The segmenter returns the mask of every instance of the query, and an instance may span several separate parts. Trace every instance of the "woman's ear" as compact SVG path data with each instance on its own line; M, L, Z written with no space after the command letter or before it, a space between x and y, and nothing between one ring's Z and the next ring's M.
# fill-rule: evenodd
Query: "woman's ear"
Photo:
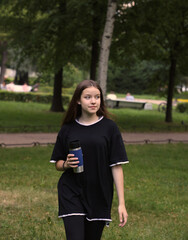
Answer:
M78 102L76 103L80 105L81 104L80 101L76 101Z

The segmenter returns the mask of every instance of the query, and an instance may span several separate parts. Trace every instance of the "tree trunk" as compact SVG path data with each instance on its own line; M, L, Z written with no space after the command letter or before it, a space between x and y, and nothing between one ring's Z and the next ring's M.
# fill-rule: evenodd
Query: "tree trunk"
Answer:
M109 57L110 49L112 38L114 26L114 16L116 12L117 5L117 1L115 0L108 0L107 13L105 25L103 34L102 39L100 52L99 63L98 77L97 80L99 83L102 89L104 96L106 96L107 75L108 65L108 61Z
M4 77L6 69L7 55L8 55L7 48L7 42L3 42L5 43L2 43L3 50L2 55L1 67L0 78L0 83L1 85L4 81Z
M29 73L25 71L21 70L23 71L18 70L17 69L16 74L14 81L15 84L22 85L25 83L29 84Z
M16 73L14 79L14 83L17 84L18 80L18 70L16 70Z
M55 73L54 80L53 96L51 109L50 110L54 112L63 112L64 110L63 106L62 105L62 86L63 72L63 68L59 69L59 71Z
M167 101L166 116L165 121L168 122L172 122L172 103L174 88L175 80L176 64L176 57L175 59L172 55L171 60L171 62L169 71L169 75L168 92Z
M99 5L98 0L92 2L92 8L94 12L93 18L92 21L92 46L91 57L90 74L90 79L95 80L96 80L96 76L98 60L99 56L99 50L100 32L101 16L98 14L100 6Z
M92 46L91 60L90 73L90 79L92 80L96 80L97 62L98 64L99 50L98 39L93 39Z

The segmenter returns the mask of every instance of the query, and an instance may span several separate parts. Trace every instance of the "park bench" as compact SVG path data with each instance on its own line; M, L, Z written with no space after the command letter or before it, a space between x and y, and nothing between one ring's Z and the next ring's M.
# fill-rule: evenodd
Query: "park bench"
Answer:
M124 99L120 99L116 98L117 99L106 99L106 103L107 107L112 108L129 108L140 109L144 109L146 102L138 101L129 101Z

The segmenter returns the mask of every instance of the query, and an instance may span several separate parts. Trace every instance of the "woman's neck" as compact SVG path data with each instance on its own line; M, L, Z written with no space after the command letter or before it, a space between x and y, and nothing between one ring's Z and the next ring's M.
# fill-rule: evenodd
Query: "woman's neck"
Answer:
M91 124L96 122L97 120L98 122L99 117L96 115L88 115L82 114L80 118L78 119L80 123L85 124Z

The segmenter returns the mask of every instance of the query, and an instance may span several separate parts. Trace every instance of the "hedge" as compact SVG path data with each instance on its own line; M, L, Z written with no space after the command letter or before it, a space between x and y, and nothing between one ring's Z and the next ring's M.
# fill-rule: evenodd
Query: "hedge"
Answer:
M52 94L41 94L29 92L30 93L24 93L22 92L18 93L5 91L1 90L0 93L0 100L7 101L11 101L26 102L30 102L47 103L52 103ZM70 100L70 96L68 95L64 95L63 97L62 95L63 104L67 105L68 104Z
M183 113L188 113L188 103L178 103L177 107L176 108L178 112Z

